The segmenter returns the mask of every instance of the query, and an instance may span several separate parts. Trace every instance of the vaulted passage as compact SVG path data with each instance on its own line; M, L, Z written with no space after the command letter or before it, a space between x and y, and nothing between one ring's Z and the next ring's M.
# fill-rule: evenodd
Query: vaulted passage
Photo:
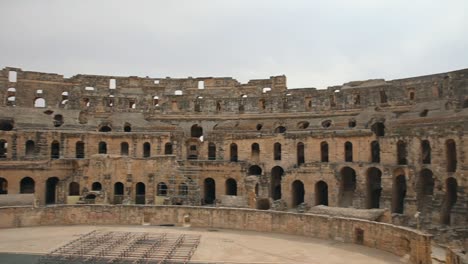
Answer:
M340 190L339 199L339 206L342 207L351 207L353 204L354 193L356 188L356 175L355 170L349 167L344 167L341 171L340 187L339 192Z
M276 200L281 199L282 195L281 192L281 182L284 171L280 166L276 166L272 168L271 173L271 196L273 200Z
M248 175L261 175L262 173L262 169L257 165L253 165L249 167L249 170Z
M425 164L431 164L431 146L429 141L428 140L424 140L422 141L421 142L421 149L422 163Z
M320 148L321 158L321 162L328 162L329 160L329 150L328 143L324 141L325 142L321 142Z
M226 195L231 195L236 196L237 194L237 184L236 180L230 178L226 180L225 187L226 191Z
M405 142L401 140L400 139L397 143L397 164L400 165L407 165L408 161L407 160L407 146Z
M135 203L138 204L145 204L146 202L145 196L146 194L146 188L144 183L140 182L138 182L135 187Z
M69 196L79 196L80 194L80 187L79 183L75 182L71 182L69 185Z
M447 172L455 172L457 168L457 161L456 144L454 140L450 139L446 141L446 150L447 168Z
M101 191L102 189L102 184L99 182L93 182L91 188L92 191Z
M204 181L204 200L205 204L212 204L215 202L216 196L216 184L213 178L206 178Z
M292 184L292 191L291 195L292 199L292 207L295 208L302 203L304 203L304 201L305 191L303 182L299 180L295 180Z
M60 157L60 145L58 141L53 141L51 145L51 159L59 159Z
M456 179L452 177L449 177L446 181L446 191L445 196L442 207L441 218L441 224L448 225L452 224L451 223L451 213L453 208L457 201L457 193L458 185Z
M380 200L382 189L381 182L381 178L382 172L378 169L373 167L368 169L367 173L366 182L366 207L367 209L376 208L380 208Z
M20 193L23 194L31 193L35 193L35 182L33 179L29 177L24 177L20 182Z
M405 175L399 175L394 178L392 189L392 213L404 214L404 203L406 195L407 188L406 183L406 179Z
M315 185L315 205L324 205L328 206L328 186L326 182L322 181L318 181Z
M381 122L375 122L371 127L371 129L377 137L381 137L385 136L385 125Z
M56 201L57 191L57 185L59 181L60 180L56 177L50 177L52 178L48 178L46 182L46 204L54 204L58 201Z
M300 142L297 145L297 165L300 166L300 165L305 163L305 148L304 143Z
M8 181L5 179L0 177L0 195L3 194L8 194Z
M124 196L124 184L120 182L116 182L114 185L114 204L122 204Z
M237 162L238 160L238 149L237 144L233 143L230 146L230 161L233 162Z
M380 163L380 145L378 141L372 141L371 144L371 162L374 163Z

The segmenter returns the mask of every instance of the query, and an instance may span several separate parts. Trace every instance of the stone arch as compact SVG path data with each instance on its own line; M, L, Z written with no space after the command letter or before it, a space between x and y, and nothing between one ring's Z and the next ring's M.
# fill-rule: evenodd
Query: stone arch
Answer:
M210 178L206 178L204 181L204 200L205 204L214 204L214 203L216 199L216 184L214 179Z
M257 160L259 158L260 154L260 147L258 143L253 143L251 146L251 157L253 160Z
M124 126L123 131L126 132L130 132L132 131L132 127L130 123L125 123Z
M24 177L20 182L20 193L22 194L31 193L35 193L35 181L30 177Z
M329 162L329 147L327 142L326 141L322 141L320 145L321 161L322 162Z
M457 201L457 192L458 186L457 181L454 177L449 177L446 181L446 191L444 201L442 206L441 219L441 224L448 225L452 224L451 223L451 213L452 209L456 203Z
M285 133L286 131L286 127L284 126L279 126L275 128L274 132L277 133Z
M54 140L51 144L51 150L50 155L51 159L59 159L60 157L60 143L58 141Z
M144 183L142 182L138 182L135 186L135 204L145 204L146 202L145 195L146 197L146 187Z
M0 177L0 195L4 194L8 194L8 181L4 178Z
M377 137L381 137L385 136L385 126L383 122L375 122L375 123L371 125L371 130Z
M407 189L406 177L403 173L398 175L394 177L392 189L392 213L404 214L404 206Z
M274 143L274 160L281 160L281 144L279 142L275 142L277 143Z
M272 168L271 173L271 196L273 200L277 200L282 198L282 190L281 183L284 172L283 168L279 166L276 166Z
M101 127L100 125L99 132L111 132L112 130L112 128L108 125L102 125Z
M351 207L353 204L354 193L356 188L356 174L355 170L350 167L345 167L341 169L340 174L340 183L339 192L340 192L339 199L339 206L342 207Z
M407 148L407 144L403 140L399 140L397 143L397 164L400 165L406 165L408 164L407 155L408 155Z
M91 188L92 191L101 191L102 189L102 184L99 182L93 182Z
M195 125L192 125L191 130L191 137L199 138L203 136L203 128L197 124L193 124Z
M121 142L120 147L120 152L121 156L128 156L129 154L129 146L128 142Z
M231 143L230 146L230 161L233 162L237 162L238 160L238 147L236 143Z
M160 182L159 184L158 182L157 189L157 196L167 196L168 193L167 192L168 187L167 187L166 183L162 182Z
M378 141L372 141L371 144L371 162L374 163L380 163L380 145Z
M216 145L212 142L211 141L208 145L208 160L216 160Z
M99 141L98 148L98 154L107 154L107 146L106 142L101 141L100 143Z
M143 157L145 158L149 158L151 155L151 144L149 142L145 142L143 145Z
M447 172L455 172L457 168L457 159L456 144L454 140L452 139L448 139L446 142L446 152L447 168Z
M373 167L372 167L367 170L366 183L366 208L369 209L376 208L380 208L380 201L382 189L382 185L381 180L382 173L380 169Z
M294 208L295 208L302 203L304 203L305 190L303 182L299 180L295 180L292 184L291 188L292 206Z
M248 175L261 175L262 173L262 168L257 165L253 165L249 167L248 171Z
M351 142L347 141L344 146L345 158L345 162L353 162L353 146Z
M431 164L431 146L429 140L422 140L421 143L421 149L422 163L425 164Z
M167 142L165 145L165 152L164 150L165 155L172 155L173 153L173 144L171 142Z
M297 165L300 166L300 165L305 163L305 147L304 143L300 142L298 143L297 144L297 149L296 147L297 157Z
M69 187L68 195L71 196L79 196L80 194L80 187L79 183L75 182L70 182Z
M236 180L230 178L226 180L225 185L226 195L231 195L236 196L237 194L237 184Z
M85 157L85 143L81 141L77 141L75 145L75 157L79 159L81 159Z
M14 125L13 121L9 120L0 120L0 131L12 131L14 127Z
M114 198L113 200L114 204L122 204L124 197L124 184L121 182L117 182L115 183L114 184Z
M57 201L57 185L59 181L60 180L56 177L51 177L46 180L45 197L45 203L48 204L55 204Z
M315 205L323 205L328 206L328 185L326 182L321 180L322 181L318 181L315 185Z
M34 156L35 148L35 142L32 140L28 140L27 142L26 140L25 149L25 156L28 157L32 157Z

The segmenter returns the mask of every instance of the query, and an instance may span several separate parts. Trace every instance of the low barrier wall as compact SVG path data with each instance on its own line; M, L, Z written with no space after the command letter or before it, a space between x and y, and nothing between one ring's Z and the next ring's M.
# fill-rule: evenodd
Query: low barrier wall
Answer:
M245 209L174 206L115 205L59 205L38 208L26 207L0 207L0 228L51 225L139 225L143 223L154 225L168 224L183 225L189 215L191 227L220 228L289 234L334 240L349 243L361 244L365 246L382 250L401 256L408 254L412 263L420 264L431 263L431 236L413 229L364 220L319 215Z

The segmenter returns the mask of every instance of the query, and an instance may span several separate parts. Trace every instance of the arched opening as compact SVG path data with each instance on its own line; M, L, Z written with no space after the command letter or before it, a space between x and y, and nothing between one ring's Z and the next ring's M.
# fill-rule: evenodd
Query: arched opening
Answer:
M270 200L266 198L261 198L263 199L257 199L257 206L256 206L258 210L269 210L270 208Z
M36 98L34 101L34 107L38 108L42 108L46 106L46 102L44 98L38 97L40 98Z
M8 181L5 179L0 177L0 195L3 194L8 194Z
M348 122L348 126L349 128L353 128L356 127L357 123L355 119L350 119Z
M60 157L60 145L58 141L53 141L51 145L51 159L59 159Z
M122 204L124 197L124 184L121 182L116 182L114 185L114 204Z
M168 187L167 186L164 182L160 182L159 184L158 182L157 189L157 196L167 196L167 191Z
M303 182L299 180L295 180L292 184L292 195L291 193L292 199L292 207L295 208L302 203L304 203L304 201L305 191Z
M254 160L258 160L260 153L260 147L258 143L253 143L251 146L251 158Z
M322 143L321 141L320 148L321 158L321 162L329 162L329 150L328 143L324 141Z
M330 128L333 122L331 121L333 120L323 120L321 124L323 128Z
M380 201L382 189L381 180L382 173L378 168L372 167L367 170L366 185L366 207L367 209L376 208L380 208Z
M92 191L100 191L102 190L102 186L100 182L93 182L91 188Z
M309 127L310 123L306 121L302 121L298 123L297 126L299 129L305 129Z
M322 181L318 181L315 185L315 205L323 205L328 206L328 186L326 182Z
M107 146L106 142L101 142L103 141L99 142L98 147L98 153L101 154L107 154Z
M450 139L446 141L446 150L447 168L447 172L455 172L457 167L457 161L456 144L454 140Z
M185 183L181 183L178 188L179 195L182 196L188 196L188 185Z
M0 140L0 158L7 158L8 148L8 144L5 140L1 139L3 140Z
M262 169L257 165L254 165L250 166L248 171L249 175L261 175L262 173Z
M407 188L406 183L406 179L405 175L399 175L394 178L392 190L392 213L404 214L404 203L406 195Z
M33 179L29 177L24 177L20 182L20 193L23 194L31 193L35 193L35 182Z
M416 198L417 203L418 211L422 212L424 208L430 206L432 202L432 196L434 192L434 185L435 185L432 171L428 169L422 169L416 182Z
M96 195L94 194L87 194L85 198L85 203L88 204L95 204Z
M150 157L151 155L151 144L149 142L145 142L143 145L143 157L146 158Z
M124 132L131 132L132 130L132 128L130 124L126 123L124 126Z
M60 180L56 177L50 177L52 178L48 178L46 182L46 188L45 200L46 204L54 204L56 203L57 185L59 181Z
M75 145L75 154L76 158L81 159L85 157L85 146L84 142L80 141L77 141Z
M237 162L238 160L238 149L237 144L233 143L230 146L230 161L233 162Z
M187 157L188 160L194 160L198 159L198 150L197 145L192 144L188 146Z
M278 166L276 166L272 168L271 173L271 197L275 200L281 199L282 195L281 184L282 176L284 175L284 171L282 167Z
M200 138L202 135L203 137L203 128L200 126L196 124L194 124L191 128L191 137Z
M344 148L345 152L345 162L352 162L353 160L353 147L352 143L348 141L349 142L345 142Z
M428 140L424 140L422 141L421 142L421 147L422 163L425 164L431 164L431 146L429 141Z
M54 122L53 120L54 127L61 127L59 126L63 125L64 121L63 120L63 116L59 114L58 114L54 116Z
M380 145L378 141L372 141L371 144L371 162L374 163L380 163Z
M121 156L128 156L129 154L129 144L126 142L122 142L120 145L120 150Z
M209 143L208 148L208 160L216 160L216 145L213 143Z
M13 130L13 122L9 120L0 120L0 131L9 131Z
M297 145L297 165L300 166L300 165L305 163L305 147L304 143L300 142Z
M277 133L285 133L286 131L286 127L282 126L278 126L278 128L277 126L274 132Z
M80 194L80 187L79 183L75 182L71 182L69 185L69 196L79 196Z
M110 132L112 131L111 127L107 125L104 125L99 128L99 132Z
M281 160L281 144L277 142L274 145L274 160Z
M141 182L138 182L135 187L135 204L145 204L145 197L146 191L145 184Z
M344 167L341 171L340 187L339 192L340 190L339 201L339 206L344 207L351 207L353 204L354 193L356 188L356 174L355 170L349 167Z
M226 180L225 187L226 191L226 195L231 195L236 196L237 194L237 184L236 180L230 178Z
M371 126L371 130L377 137L381 137L385 136L385 127L384 123L380 122L376 122Z
M216 196L216 185L214 179L210 178L206 178L204 181L204 200L205 204L212 204L215 202Z
M397 143L397 161L398 165L407 165L408 161L407 160L407 146L405 142L401 140L400 139Z
M456 179L452 177L449 177L446 181L446 189L445 198L442 207L441 220L441 224L450 225L451 223L451 212L454 205L456 204L457 200L457 193L458 185Z
M34 156L35 148L35 142L31 140L27 140L29 141L26 141L25 149L25 153L26 157L32 157Z
M172 155L173 153L173 147L172 143L168 142L165 144L165 148L164 153L166 155Z

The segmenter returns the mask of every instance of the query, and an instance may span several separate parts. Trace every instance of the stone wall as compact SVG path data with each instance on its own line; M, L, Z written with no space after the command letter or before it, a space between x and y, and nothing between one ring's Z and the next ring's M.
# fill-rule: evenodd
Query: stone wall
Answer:
M329 239L347 243L354 243L390 252L399 256L409 255L411 262L419 264L431 263L431 236L412 229L376 222L348 218L332 217L320 215L265 211L246 209L192 207L174 206L140 206L84 205L60 205L39 208L23 207L0 207L0 227L4 228L49 225L74 225L78 224L105 225L121 224L126 225L136 225L147 223L152 225L171 224L182 226L184 222L184 216L190 216L190 225L194 227L219 228L290 234L325 239Z

